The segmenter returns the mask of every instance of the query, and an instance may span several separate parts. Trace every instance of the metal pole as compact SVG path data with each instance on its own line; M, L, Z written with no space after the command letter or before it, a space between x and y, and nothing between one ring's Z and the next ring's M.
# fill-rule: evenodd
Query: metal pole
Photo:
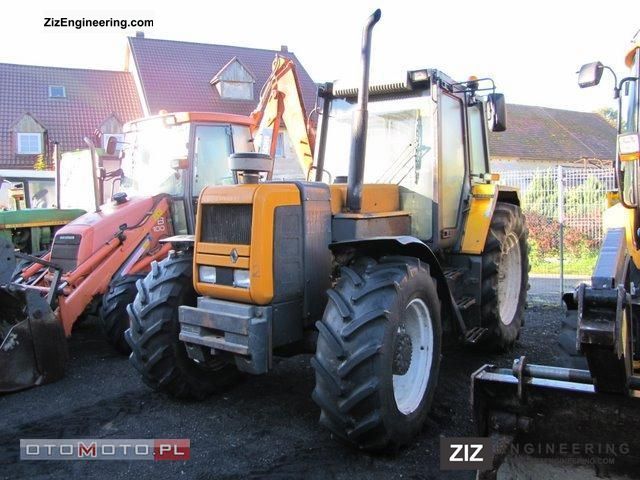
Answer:
M316 171L315 182L321 182L323 178L326 146L328 130L328 123L330 114L331 98L333 87L333 83L327 83L321 88L323 93L323 100L322 115L320 131L320 135L317 152Z
M559 233L559 246L560 268L560 303L562 306L562 298L564 291L564 251L563 247L564 227L564 191L563 172L563 168L560 164L557 169L558 195L558 211Z
M61 158L59 152L59 144L56 140L53 144L53 159L55 171L55 177L56 199L56 208L63 208L60 206L61 192L60 186L61 180L60 176Z

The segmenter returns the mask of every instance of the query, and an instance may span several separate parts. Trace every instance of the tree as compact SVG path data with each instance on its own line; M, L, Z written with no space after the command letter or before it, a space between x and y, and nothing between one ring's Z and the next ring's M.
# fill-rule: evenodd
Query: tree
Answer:
M45 158L43 154L39 154L36 159L33 166L34 170L40 171L45 170L48 168Z
M602 108L593 113L598 114L606 120L613 128L617 128L617 124L618 112L615 108L608 107L606 108Z
M525 189L522 202L524 210L535 212L547 218L557 218L558 214L558 193L557 180L554 170L549 170L543 171L541 170L536 172L528 186Z

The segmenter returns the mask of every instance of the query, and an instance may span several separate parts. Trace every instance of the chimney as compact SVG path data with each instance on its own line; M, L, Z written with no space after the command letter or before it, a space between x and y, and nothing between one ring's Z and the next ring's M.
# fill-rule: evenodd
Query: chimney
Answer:
M144 32L142 31L136 31L136 35L135 33L136 38L144 38Z
M288 53L288 49L287 45L281 45L280 50L283 53Z

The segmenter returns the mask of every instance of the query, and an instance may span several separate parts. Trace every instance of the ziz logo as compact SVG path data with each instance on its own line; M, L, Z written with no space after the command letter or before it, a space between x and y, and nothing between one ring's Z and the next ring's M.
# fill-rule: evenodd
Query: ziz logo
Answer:
M492 467L493 459L493 454L490 439L482 437L463 437L459 438L440 438L440 466L441 470L487 470Z

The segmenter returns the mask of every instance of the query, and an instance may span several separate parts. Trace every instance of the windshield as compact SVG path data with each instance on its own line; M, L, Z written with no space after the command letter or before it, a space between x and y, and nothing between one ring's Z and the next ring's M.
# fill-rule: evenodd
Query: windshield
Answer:
M368 106L369 117L368 122L364 178L364 183L377 183L396 184L400 186L400 208L412 214L411 229L412 235L424 240L431 239L433 230L432 215L434 198L435 138L433 128L436 111L434 102L428 92L423 92L422 96L383 99L371 97ZM336 177L348 175L352 119L355 104L341 99L332 100L328 130L324 168L331 176L335 182Z
M628 80L622 87L621 103L622 121L620 127L620 133L634 133L638 131L638 112L639 108L638 89L638 81L636 77ZM639 65L640 61L640 49L636 50L634 63L631 70L633 78L638 75L640 69Z
M125 135L124 157L122 164L123 176L121 188L130 195L148 196L163 193L178 196L183 195L183 188L182 175L187 171L176 168L181 160L185 161L188 157L189 124L167 125L163 118L141 121L136 125L137 129Z
M414 190L422 176L432 177L433 165L433 134L432 129L433 103L429 96L378 100L371 98L368 107L369 114L364 181L368 183L389 183L402 185ZM327 139L325 169L334 177L348 175L349 156L351 141L351 127L355 101L337 99L332 101Z

